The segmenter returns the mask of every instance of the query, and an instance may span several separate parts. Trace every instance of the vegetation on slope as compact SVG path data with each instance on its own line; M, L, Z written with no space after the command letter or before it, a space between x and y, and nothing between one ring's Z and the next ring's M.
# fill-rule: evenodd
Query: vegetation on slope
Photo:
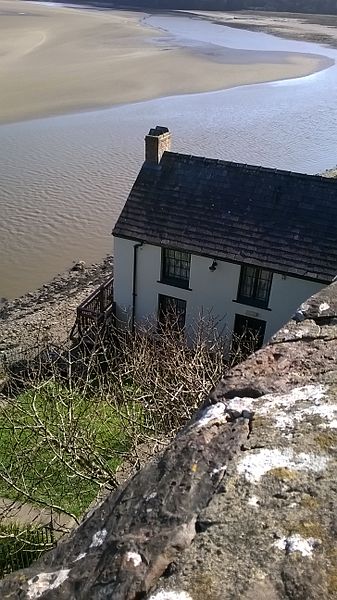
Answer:
M134 335L128 332L116 331L110 340L95 340L93 351L86 353L83 348L65 352L51 364L42 364L41 360L30 364L28 371L20 374L20 387L25 390L18 394L9 394L0 413L0 496L23 503L27 502L78 518L96 497L101 488L108 491L118 486L116 471L122 463L127 474L156 448L173 435L192 415L209 390L221 377L226 369L225 352L226 339L216 335L216 328L205 319L200 321L196 329L196 341L192 349L173 325L158 333L157 326L148 326ZM44 350L40 356L51 356Z
M82 514L96 495L98 482L113 481L116 469L130 446L129 436L120 413L114 404L93 396L87 398L81 395L78 389L74 391L54 380L47 380L42 382L7 405L0 415L0 453L1 461L0 496L14 500L21 499L52 507L57 510L61 510L78 517ZM131 401L128 407L129 413L137 412Z

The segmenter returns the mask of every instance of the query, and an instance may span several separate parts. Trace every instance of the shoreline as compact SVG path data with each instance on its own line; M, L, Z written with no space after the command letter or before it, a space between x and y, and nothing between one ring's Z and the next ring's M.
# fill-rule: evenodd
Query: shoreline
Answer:
M25 353L25 349L29 350L44 343L63 344L69 340L69 334L75 322L77 306L101 285L103 281L113 274L113 255L108 255L99 262L87 265L83 260L76 262L62 273L57 275L33 291L29 291L18 297L9 300L0 298L0 384L1 382L1 369L4 360L17 360L21 353ZM337 179L337 167L322 172L321 176Z
M218 93L251 86L272 84L280 82L289 82L314 76L334 66L337 62L327 57L326 64L317 70L304 74L281 77L274 79L237 83L229 86L212 89L206 89L202 91L192 91L188 92L184 91L146 98L125 102L118 102L106 105L97 105L79 108L78 107L71 110L49 113L41 115L27 117L23 116L14 120L10 120L2 121L0 116L0 128L2 127L41 120L74 116L99 112L108 110L124 106L131 106L157 100L165 100L170 98Z
M192 48L180 42L170 34L146 23L147 13L114 10L109 12L48 6L25 2L25 7L17 0L0 0L0 14L3 21L3 38L0 42L0 81L4 90L0 112L0 124L9 124L36 119L111 108L115 106L180 95L220 91L246 85L281 81L308 76L331 67L334 61L323 54L236 50L229 48L199 44ZM22 37L20 44L13 45L12 37ZM22 107L22 95L26 103Z
M111 256L106 256L101 262L92 264L87 266L83 261L79 261L62 273L56 276L36 289L11 300L0 299L0 370L4 360L17 360L21 353L48 342L62 344L68 340L70 331L75 321L77 306L95 290L99 287L102 282L113 273L113 260Z
M294 13L284 12L251 10L233 11L214 11L180 10L181 14L236 29L240 29L274 36L283 39L312 43L330 48L337 49L337 15L312 14L308 13Z

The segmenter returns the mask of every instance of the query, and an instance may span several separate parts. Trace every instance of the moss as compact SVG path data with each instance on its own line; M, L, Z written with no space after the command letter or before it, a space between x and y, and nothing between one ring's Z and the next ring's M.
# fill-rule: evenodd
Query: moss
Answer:
M252 425L253 429L263 427L265 427L268 422L269 424L269 420L266 419L266 418L259 415L255 415L253 416Z
M328 586L329 598L337 598L337 549L335 545L327 549L326 555L330 563L329 567L327 569L327 582Z
M309 520L311 521L306 521L302 520L297 523L293 523L292 530L291 534L298 534L304 538L313 538L323 540L326 536L326 532L321 524L317 521Z
M300 503L302 507L307 508L311 510L313 510L317 509L320 505L320 501L316 498L307 494L302 498Z
M333 598L337 598L337 573L335 568L332 570L328 570L327 575L327 581L328 587L329 597Z
M325 450L329 450L336 447L337 445L337 431L328 430L323 432L314 437L316 443L321 449Z
M277 467L268 471L268 475L272 476L278 479L285 480L293 480L297 478L298 478L298 473L286 467Z
M195 578L191 586L190 590L188 590L194 600L221 600L219 593L217 590L217 583L214 577L211 573L207 572L200 572Z

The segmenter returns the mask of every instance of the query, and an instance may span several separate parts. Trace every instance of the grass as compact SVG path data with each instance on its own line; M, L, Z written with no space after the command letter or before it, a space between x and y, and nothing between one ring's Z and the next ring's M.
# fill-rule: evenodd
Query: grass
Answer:
M13 381L9 393L15 394L20 384L27 391L7 402L0 411L0 496L31 503L48 505L77 517L81 516L95 498L101 486L113 488L118 484L115 476L117 467L126 460L130 463L139 464L145 443L148 452L155 451L161 438L169 439L186 423L210 389L227 370L228 339L217 334L216 323L211 315L205 315L195 322L195 344L190 348L182 334L178 335L174 319L158 332L152 321L134 331L115 329L109 332L109 340L98 335L91 353L84 347L74 347L70 356L68 348L54 359L54 351L44 347L35 359L12 367L9 374Z
M42 553L54 546L54 540L51 533L48 529L31 525L23 527L15 523L6 525L0 524L0 578L15 570L27 567L35 560L40 557Z
M80 516L95 497L100 485L108 484L131 445L131 433L124 419L114 403L95 397L85 398L79 394L57 384L48 382L18 397L12 405L7 405L0 415L0 495L12 499L24 499L28 502L30 497L55 505L76 516ZM141 422L141 412L139 406L131 404L128 409L136 422ZM18 493L10 482L28 495Z

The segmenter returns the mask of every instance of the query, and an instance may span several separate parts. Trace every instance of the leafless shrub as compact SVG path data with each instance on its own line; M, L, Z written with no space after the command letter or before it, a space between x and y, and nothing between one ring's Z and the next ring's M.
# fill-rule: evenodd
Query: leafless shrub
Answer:
M243 346L237 343L231 355L229 337L221 332L221 324L208 315L202 315L186 336L173 317L160 326L150 320L137 327L133 333L129 327L112 326L107 330L92 331L90 336L71 348L47 346L40 348L37 356L19 371L21 393L15 397L9 393L0 411L0 496L8 497L18 502L51 509L55 515L76 521L100 490L110 490L118 485L120 468L125 476L165 444L192 415L210 390L227 370L232 360L238 361ZM9 378L15 378L15 368L9 370Z

